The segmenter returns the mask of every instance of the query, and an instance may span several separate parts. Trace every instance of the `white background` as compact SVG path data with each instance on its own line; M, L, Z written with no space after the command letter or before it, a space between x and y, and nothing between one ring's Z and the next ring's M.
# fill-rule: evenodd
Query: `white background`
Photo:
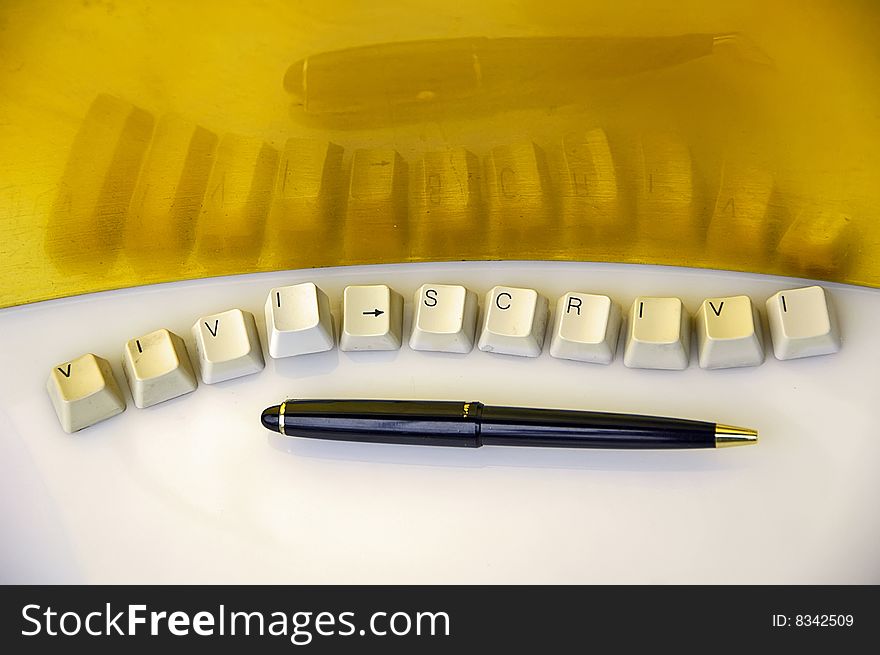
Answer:
M272 361L257 375L211 386L202 385L192 394L141 411L132 404L120 366L124 341L164 326L182 336L194 355L190 327L198 316L237 307L254 312L265 345L263 302L273 286L312 280L328 292L338 324L341 291L347 283L388 283L406 300L404 334L408 338L414 290L423 283L461 283L482 295L495 284L534 287L554 302L566 291L606 293L626 309L635 295L678 295L692 313L705 297L747 293L759 304L780 289L809 285L809 281L689 269L599 264L488 262L342 268L253 275L160 285L84 296L0 311L0 531L0 582L510 583L514 582L585 583L880 583L880 430L878 426L880 351L880 291L827 284L838 312L845 345L836 355L782 362L771 354L760 368L703 371L693 356L686 372L625 369L620 350L610 367L551 359L548 340L539 359L518 358L475 351L466 355L415 352L325 353ZM260 411L288 397L342 397L440 399L679 416L758 428L762 442L748 448L654 452L496 448L452 449L307 441L272 435L259 425ZM109 359L130 405L123 414L71 436L62 433L44 387L50 368L89 351Z

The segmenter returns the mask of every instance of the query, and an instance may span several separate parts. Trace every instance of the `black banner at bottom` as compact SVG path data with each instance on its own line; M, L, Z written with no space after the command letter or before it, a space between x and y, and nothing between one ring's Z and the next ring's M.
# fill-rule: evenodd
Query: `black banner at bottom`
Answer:
M786 646L804 644L842 647L880 637L880 588L873 586L850 587L574 586L442 586L420 587L378 586L156 586L18 587L2 587L0 647L6 652L52 651L83 646L95 653L162 649L162 653L189 652L195 647L212 647L224 642L255 652L442 652L490 645L494 650L553 652L612 643L616 650L654 645L705 651L707 647L764 644Z

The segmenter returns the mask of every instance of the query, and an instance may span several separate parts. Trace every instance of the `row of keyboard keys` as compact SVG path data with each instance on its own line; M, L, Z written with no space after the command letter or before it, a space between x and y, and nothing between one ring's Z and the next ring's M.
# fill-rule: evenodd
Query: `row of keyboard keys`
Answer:
M146 408L189 393L197 389L198 381L185 344L181 337L166 329L160 329L130 340L124 345L122 365L135 405L139 408ZM54 367L47 382L47 389L63 429L68 432L74 432L122 412L126 406L108 361L91 353ZM222 313L201 317L191 328L195 340L202 382L212 384L258 372L264 368L262 349L253 315L237 308Z
M123 359L123 369L137 407L144 408L190 393L197 388L198 382L183 339L167 329L161 329L126 342ZM191 330L196 346L202 383L212 384L256 373L265 367L259 338L253 314L237 309L198 318Z
M410 346L414 350L468 353L476 344L481 351L535 358L541 353L549 316L549 302L535 290L497 285L486 294L482 322L477 339L478 296L460 285L426 284L416 290ZM637 297L631 306L626 321L624 364L631 368L684 369L689 365L692 319L680 299L672 297ZM747 295L705 299L694 319L701 368L727 368L760 365L764 360L764 347L759 312ZM571 292L559 299L551 332L550 354L554 357L608 365L615 356L623 318L620 307L605 295ZM830 353L839 349L839 332L826 291L818 286L779 292L766 302L776 358L787 359ZM327 296L311 282L272 290L266 303L266 320L272 357L281 357L328 350L334 347L332 316ZM346 286L343 295L342 323L339 346L344 351L399 349L402 343L403 297L385 285Z
M476 294L460 285L425 284L415 293L413 323L409 344L413 350L468 353L475 345L487 352L536 358L542 351L549 318L549 301L533 289L497 286L486 292L482 323L477 337L478 302ZM625 318L624 365L633 368L680 369L688 367L692 319L680 299L672 297L636 297ZM705 299L693 319L701 368L725 368L760 365L765 359L759 312L747 295ZM819 286L777 292L765 302L775 356L780 360L834 353L841 347L838 323L827 292ZM552 357L604 364L613 361L624 320L620 307L605 295L571 292L558 299L549 345ZM276 358L330 350L336 345L328 295L311 282L271 290L265 306L269 353ZM194 391L199 385L183 339L164 328L125 343L122 366L137 408L148 407ZM124 411L125 402L107 361L90 353L52 368L46 387L63 428L70 433ZM192 327L202 382L211 384L256 373L265 367L254 315L237 308L199 318ZM362 285L345 287L339 346L344 351L396 350L401 347L403 335L403 297L385 285Z

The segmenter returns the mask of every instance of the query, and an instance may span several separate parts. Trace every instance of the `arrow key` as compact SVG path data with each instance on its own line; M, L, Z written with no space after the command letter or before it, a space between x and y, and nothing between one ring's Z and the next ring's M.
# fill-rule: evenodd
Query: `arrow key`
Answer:
M343 317L340 341L340 350L347 351L376 350L396 350L400 348L402 339L402 327L403 301L402 296L385 285L346 286L343 296Z

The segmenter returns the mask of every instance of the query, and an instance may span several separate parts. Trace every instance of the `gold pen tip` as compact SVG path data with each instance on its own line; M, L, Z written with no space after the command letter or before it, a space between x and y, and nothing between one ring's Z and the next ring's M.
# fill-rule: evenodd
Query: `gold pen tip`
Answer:
M757 431L752 429L722 424L716 424L715 435L715 448L749 445L757 443L758 439L758 435Z

